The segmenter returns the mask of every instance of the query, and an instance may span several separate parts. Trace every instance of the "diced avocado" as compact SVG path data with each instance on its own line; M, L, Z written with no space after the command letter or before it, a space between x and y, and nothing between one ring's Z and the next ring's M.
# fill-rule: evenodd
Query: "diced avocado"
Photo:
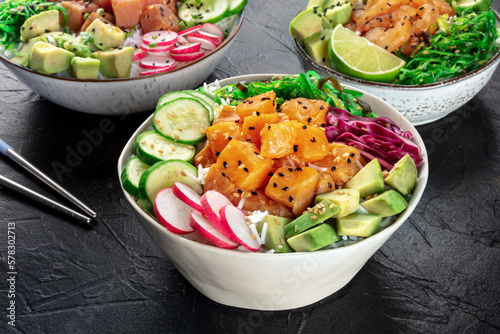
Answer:
M289 223L292 219L271 215L267 215L258 223L256 228L261 235L264 224L266 223L267 227L264 244L267 248L272 249L277 253L284 253L293 252L293 249L287 244L284 229L285 225Z
M384 181L385 183L405 196L410 193L412 193L416 185L418 173L416 165L414 161L409 154L407 154L397 162L385 178Z
M331 36L332 30L330 29L326 29L316 33L304 39L304 47L307 54L315 61L319 63L328 64L328 43Z
M73 52L76 56L81 57L91 57L92 55L92 46L93 45L84 43L82 39L78 38L73 40L65 42L62 46L67 50Z
M358 189L339 189L330 192L321 194L315 197L315 203L318 203L324 200L328 200L334 203L340 207L340 211L336 214L331 217L333 218L337 218L346 216L358 210L360 197Z
M376 233L379 229L382 218L382 216L378 214L364 213L353 213L349 215L337 219L336 225L337 233L340 235L353 236L364 237L368 237Z
M41 36L46 37L49 43L51 43L59 47L63 47L63 44L68 41L74 40L77 38L76 37L70 34L62 32L56 31L52 32L50 32L41 34Z
M75 77L78 79L97 79L99 71L100 63L99 59L91 58L87 58L75 56L71 61L71 67Z
M93 43L99 50L107 50L111 48L116 48L122 46L125 38L124 32L119 28L101 20L94 20L88 27L85 32L89 33L93 39Z
M20 32L20 37L21 41L25 42L32 38L40 35L45 32L58 31L60 27L59 18L59 10L48 10L32 16L27 19L21 27Z
M329 245L339 240L339 238L333 227L327 224L322 224L304 232L287 239L290 246L297 252L303 252L314 251Z
M125 47L104 51L98 51L93 53L92 56L100 60L100 70L102 74L108 78L121 78L130 76L130 69L132 64L132 60L134 52L134 47Z
M340 207L334 203L328 200L324 200L314 205L316 206L310 208L304 213L297 218L286 225L284 230L287 238L289 238L325 221L327 219L340 212Z
M353 9L353 4L349 1L345 1L339 5L338 4L339 2L336 3L336 5L328 7L325 6L323 12L325 17L330 23L334 27L339 24L343 24L347 23L350 19Z
M300 13L291 21L289 29L290 35L296 39L301 43L305 40L304 39L316 33L321 32L325 19L322 13L322 7L318 6L315 6L304 11Z
M345 184L345 187L359 190L361 199L371 195L382 192L384 187L383 175L381 169L380 165L377 159L373 159L367 164L353 177Z
M395 215L400 213L407 207L407 203L403 196L399 193L393 189L389 189L379 195L377 195L372 198L361 203L362 207L371 213L382 215L383 217Z
M29 60L32 48L35 43L40 41L47 42L47 38L40 36L38 36L28 40L28 42L24 44L23 48L18 52L19 56L16 56L10 60L20 65L27 67L29 62Z
M40 73L47 74L52 74L63 71L69 68L71 60L74 56L74 54L64 49L55 46L47 42L39 41L33 45L33 46L28 64L31 69Z

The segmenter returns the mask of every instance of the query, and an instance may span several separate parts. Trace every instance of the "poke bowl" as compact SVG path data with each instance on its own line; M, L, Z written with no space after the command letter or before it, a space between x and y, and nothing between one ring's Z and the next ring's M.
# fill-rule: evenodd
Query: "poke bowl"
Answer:
M119 158L117 166L118 176L121 181L123 193L139 222L150 237L161 249L184 277L202 294L221 304L255 310L285 310L309 305L329 296L346 285L373 255L408 218L417 206L422 195L428 178L428 162L424 144L417 131L410 122L395 109L382 99L353 87L345 86L345 88L362 94L363 101L371 106L371 110L381 116L389 118L404 130L413 133L411 141L421 148L417 183L405 209L388 224L369 237L356 239L351 242L345 237L339 239L343 246L337 247L328 246L316 251L277 253L283 246L277 245L276 252L265 248L259 244L260 249L251 251L242 246L225 247L228 244L215 246L212 239L207 240L202 228L179 234L177 229L160 218L160 191L154 205L154 211L148 210L141 196L133 196L125 182L128 165L138 156L138 147L144 144L149 147L150 143L137 138L143 134L154 132L158 125L152 114L135 132L125 146ZM282 76L274 74L253 74L229 78L204 86L205 90L215 87L253 82L263 82ZM169 163L162 160L143 172L137 184L139 188L149 183L147 174L157 166ZM166 203L165 212L169 215L178 209ZM193 223L195 210L191 210L191 218L185 217ZM195 150L199 151L205 145L202 141ZM170 178L173 174L163 173L163 179ZM261 243L267 242L266 237L261 233ZM170 103L177 103L181 98ZM209 189L206 182L205 190Z
M486 52L489 56L480 61L480 65L468 66L466 70L457 71L450 66L446 69L450 75L438 77L442 74L437 74L438 79L434 79L435 73L419 77L418 72L422 68L430 68L439 64L438 57L428 59L421 55L431 49L432 37L437 35L423 33L423 42L416 46L410 57L402 53L410 42L410 39L390 54L399 56L395 59L406 61L396 78L384 82L372 80L344 69L337 60L331 61L337 56L325 56L321 59L314 55L301 38L293 38L293 43L301 61L307 69L314 70L326 76L330 75L334 76L343 83L354 86L371 93L387 101L404 115L413 125L420 125L430 123L442 118L464 105L476 95L488 82L495 72L500 61L500 56L497 37L491 39L491 48ZM500 17L492 8L489 12L490 19L495 22L492 29L498 31ZM352 19L342 24L360 36L359 28L354 24ZM443 15L435 25L443 29L451 20ZM375 17L373 21L379 20L382 26L384 14ZM466 50L469 54L475 54L477 49ZM461 62L466 58L456 58L450 55L450 59L454 58ZM369 32L362 32L360 37L368 36ZM442 53L452 54L458 50L447 51ZM478 61L474 60L466 60L471 64ZM478 16L484 14L487 12L478 12ZM375 26L372 30L384 28ZM351 13L360 12L363 10L356 10ZM384 43L380 38L380 47ZM447 35L442 33L439 38ZM325 54L329 52L325 47ZM304 13L304 9L299 14ZM434 37L437 42L438 37Z
M23 83L35 92L50 101L63 107L85 113L104 115L122 115L153 110L159 98L167 92L193 88L199 86L213 71L224 58L238 34L244 19L244 3L235 14L228 11L216 21L183 21L179 18L175 23L175 30L168 30L162 26L145 26L138 22L140 13L144 14L152 6L157 6L161 12L169 10L163 1L132 1L131 4L153 4L141 11L139 7L134 23L119 23L129 28L120 28L117 15L115 21L107 21L109 12L97 7L98 19L93 19L85 13L82 28L68 28L62 24L47 28L42 35L34 37L25 37L25 43L21 42L15 46L0 44L0 61L8 69ZM118 31L120 38L114 36L112 42L115 47L102 50L98 48L96 31L97 21L102 22L102 31ZM104 1L85 4L81 1L54 2L47 12L55 12L64 4L68 3L80 10L100 5L111 7L111 1ZM54 65L46 65L52 62L38 59L51 59L42 54L49 54L55 49L68 58L59 58L59 54L52 59L64 59ZM28 49L29 44L37 44L38 51L36 59L31 45ZM46 38L41 42L29 43L41 37ZM79 36L73 29L82 29ZM9 34L4 33L2 40L6 40ZM84 44L88 46L88 50L79 47ZM87 21L93 22L84 28ZM38 46L44 43L44 49ZM65 12L71 11L69 6ZM36 15L47 13L42 11ZM29 24L28 18L24 24ZM23 48L28 48L25 53ZM127 63L126 67L121 63ZM92 72L88 69L92 66Z

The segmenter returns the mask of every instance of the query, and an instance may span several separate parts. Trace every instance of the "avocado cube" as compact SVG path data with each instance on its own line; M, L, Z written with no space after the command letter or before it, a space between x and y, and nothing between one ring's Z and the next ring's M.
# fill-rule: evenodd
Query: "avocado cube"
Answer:
M113 48L122 47L125 37L125 33L119 28L103 21L99 19L95 20L87 27L86 32L92 36L93 40L93 44L99 49L104 51Z
M256 227L258 232L261 234L265 223L267 226L266 233L265 237L264 244L267 248L272 249L277 253L284 253L293 252L293 249L287 244L284 229L285 225L289 223L292 219L271 215L267 215L258 223Z
M59 47L63 47L63 44L68 41L74 40L77 38L72 35L67 33L56 31L52 31L54 32L49 32L41 34L40 36L46 37L50 43L54 44Z
M75 56L71 61L71 66L74 76L78 79L97 79L98 77L100 62L98 59L92 58L87 58L79 57Z
M336 214L340 211L340 207L334 203L328 200L324 200L307 209L307 211L294 220L289 223L285 226L285 232L287 239L323 222Z
M330 39L332 31L331 29L326 29L316 33L304 39L304 47L307 54L316 62L324 64L328 63L328 43Z
M18 52L19 56L16 56L10 60L20 65L27 67L29 62L30 54L31 56L31 51L35 43L39 42L40 41L47 42L47 38L40 36L36 36L38 37L31 38L28 42L24 44L23 48Z
M415 162L410 156L411 155L407 154L397 162L389 172L387 176L385 177L384 182L391 187L396 190L404 196L405 196L412 192L416 186L418 173Z
M296 235L286 240L292 248L297 252L305 252L314 251L327 246L339 240L340 239L333 227L325 223L310 229L302 233Z
M358 213L356 212L344 217L338 218L336 222L336 229L338 234L348 236L368 237L376 233L379 229L382 218L382 216L378 214L364 213Z
M34 44L31 53L28 64L31 69L40 73L47 74L52 74L66 70L70 67L71 60L74 56L74 54L66 50L45 42L39 41Z
M63 44L63 47L67 50L73 52L76 56L81 57L91 57L92 55L92 46L93 45L84 43L81 39L78 38L78 39L67 41Z
M333 218L337 218L346 216L358 210L360 197L358 189L339 189L333 191L321 194L315 197L315 203L318 203L324 200L328 200L334 203L340 207L340 211L336 214L331 217Z
M324 15L326 19L330 22L333 27L337 26L339 24L343 24L347 23L350 19L353 10L353 6L351 2L346 0L344 3L326 8L324 11Z
M45 32L58 31L60 27L59 18L59 10L48 10L32 16L27 19L21 27L20 32L20 37L21 41L25 42L32 38L40 35Z
M102 74L108 78L122 78L130 76L130 69L132 64L132 60L134 52L134 47L126 47L104 51L99 51L92 53L93 57L100 60L100 70Z
M321 6L314 6L298 14L291 22L289 27L290 35L298 41L298 42L303 43L304 39L312 35L321 31L326 20L323 15Z
M368 163L353 177L345 184L346 189L347 188L357 189L360 193L360 197L364 198L371 195L382 192L384 187L384 181L383 176L380 165L377 159L373 159Z
M388 216L392 216L401 213L407 207L407 203L403 196L399 193L393 189L389 189L381 194L367 200L361 203L361 206L369 212L381 215L384 217Z

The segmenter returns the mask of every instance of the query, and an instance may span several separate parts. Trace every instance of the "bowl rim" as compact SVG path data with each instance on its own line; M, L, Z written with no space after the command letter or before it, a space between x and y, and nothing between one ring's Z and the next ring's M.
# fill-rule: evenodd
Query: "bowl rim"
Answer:
M244 8L238 15L237 20L227 38L214 50L195 60L184 66L161 73L153 74L145 76L141 76L122 78L89 79L84 79L84 80L73 78L57 76L40 73L28 68L13 62L0 53L0 61L7 65L15 67L28 73L41 76L50 79L74 82L91 83L104 83L117 82L143 80L149 78L164 76L181 71L198 63L208 58L212 55L227 47L236 36L240 30L244 20L245 12Z
M429 174L428 157L424 142L417 130L404 116L387 102L382 99L360 89L347 85L342 85L349 89L356 90L373 99L377 100L384 105L384 109L390 109L400 115L400 119L394 121L399 125L411 131L414 136L415 141L420 142L421 152L421 156L424 161L419 172L417 185L416 189L405 210L393 223L374 235L352 244L332 249L322 250L318 252L304 252L278 253L280 256L269 256L277 254L270 254L263 252L252 252L224 249L210 244L206 244L191 240L179 235L172 233L147 213L137 204L135 199L124 189L120 178L122 171L127 161L133 154L133 147L136 137L139 133L148 129L151 125L153 114L151 115L139 126L126 143L118 159L117 164L118 180L123 193L134 211L142 217L144 221L155 226L155 229L159 231L169 239L173 239L180 244L201 252L214 252L214 255L229 255L249 259L249 257L265 257L269 258L288 257L297 258L319 254L337 253L354 250L370 243L376 243L379 239L388 238L408 219L417 206L424 192L427 182ZM285 76L289 74L276 74L262 73L260 74L251 74L235 76L212 82L208 85L219 84L222 86L230 83L235 83L244 81L249 82L248 78L254 78L249 81L264 80L277 76Z
M305 61L311 66L325 73L333 75L338 79L347 83L355 85L363 85L383 89L392 89L404 91L411 91L426 90L438 87L449 86L454 84L459 81L465 80L487 70L500 60L500 48L497 52L491 59L480 67L472 71L463 74L459 76L436 82L428 84L418 85L406 85L386 83L365 80L349 76L339 72L327 66L321 64L313 60L305 51L301 44L294 38L292 38L295 49L298 51L301 59ZM492 8L490 9L495 13L497 28L500 26L500 15ZM304 8L296 14L298 14L303 11L306 7Z

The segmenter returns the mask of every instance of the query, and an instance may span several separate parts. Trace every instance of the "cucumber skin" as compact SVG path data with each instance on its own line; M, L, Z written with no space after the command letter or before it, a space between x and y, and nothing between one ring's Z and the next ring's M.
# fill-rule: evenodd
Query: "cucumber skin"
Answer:
M148 131L145 131L139 134L136 138L134 142L133 153L143 162L151 166L158 162L165 161L167 161L162 159L155 157L141 149L140 144L140 139L142 134L149 132L155 132L159 135L167 139L169 139L160 134L157 131L151 130ZM193 162L195 154L195 150L193 148L193 153L190 159L184 161L191 163ZM167 159L170 160L183 160L181 159ZM172 142L176 144L181 144L176 142L175 142L171 140Z
M229 6L229 2L226 0L227 4L227 6L225 12L218 16L213 18L207 19L203 19L201 20L192 18L192 16L191 15L191 20L187 21L182 20L187 23L189 26L189 23L199 24L204 23L216 23L225 18L229 16L230 16ZM178 9L178 17L182 17L181 13L185 10L191 13L192 15L192 13L189 9L190 1L188 0L184 0L181 4ZM214 2L217 1L226 1L224 0L214 0ZM183 8L186 7L188 8ZM194 13L197 14L199 13Z
M139 198L139 192L138 187L135 186L129 179L127 173L127 168L129 167L131 159L140 158L136 156L135 156L131 158L130 158L123 169L121 175L121 180L123 188L129 193L132 197Z
M139 184L139 199L140 199L145 211L154 217L155 217L154 206L153 208L154 198L150 199L146 188L149 175L156 169L161 167L166 164L182 163L188 169L192 171L195 176L197 176L198 170L192 165L182 160L168 160L158 162L153 165L143 173L140 179ZM180 182L180 180L175 179L171 179L169 183L161 187L166 188L170 187L176 182ZM193 179L192 184L186 183L192 187L195 183Z

